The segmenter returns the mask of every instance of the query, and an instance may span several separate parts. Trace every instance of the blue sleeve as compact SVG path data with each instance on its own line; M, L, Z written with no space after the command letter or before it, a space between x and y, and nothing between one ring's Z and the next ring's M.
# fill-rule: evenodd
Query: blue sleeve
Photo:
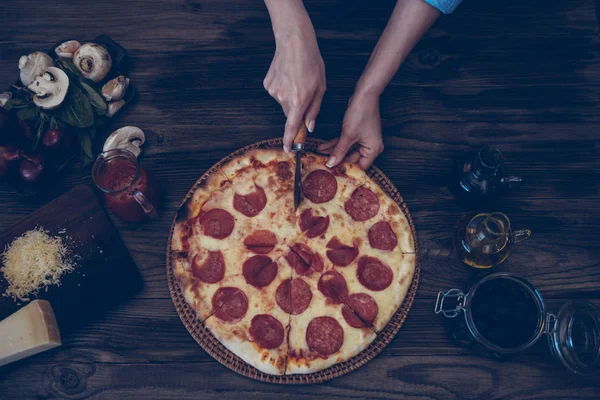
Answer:
M453 12L458 6L461 2L463 0L423 0L432 6L436 8L445 14L449 14Z

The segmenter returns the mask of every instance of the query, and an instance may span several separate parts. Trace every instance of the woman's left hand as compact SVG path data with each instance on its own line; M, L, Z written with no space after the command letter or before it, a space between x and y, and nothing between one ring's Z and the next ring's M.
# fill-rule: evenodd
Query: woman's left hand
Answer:
M368 169L384 148L382 137L382 130L378 96L361 95L355 93L351 98L343 120L341 136L318 146L318 151L330 155L327 165L329 168L336 166L344 159L349 162L356 163L363 169Z

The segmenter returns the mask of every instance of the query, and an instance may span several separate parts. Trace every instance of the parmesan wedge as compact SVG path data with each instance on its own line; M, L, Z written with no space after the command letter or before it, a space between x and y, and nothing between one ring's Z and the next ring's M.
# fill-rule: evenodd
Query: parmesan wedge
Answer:
M0 322L0 366L2 366L61 345L61 340L60 333L53 310L49 302L44 300L35 300Z

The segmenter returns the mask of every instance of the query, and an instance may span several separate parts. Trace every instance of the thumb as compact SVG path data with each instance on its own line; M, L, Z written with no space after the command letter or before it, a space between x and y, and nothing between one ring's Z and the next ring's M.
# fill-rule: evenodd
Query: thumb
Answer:
M350 148L354 143L354 141L348 138L348 136L342 134L339 141L335 146L326 164L328 168L332 168L336 166L344 159Z
M295 138L300 128L301 124L303 124L303 116L304 114L303 109L297 108L293 108L288 112L283 139L283 143L284 151L289 152L292 146L294 138Z

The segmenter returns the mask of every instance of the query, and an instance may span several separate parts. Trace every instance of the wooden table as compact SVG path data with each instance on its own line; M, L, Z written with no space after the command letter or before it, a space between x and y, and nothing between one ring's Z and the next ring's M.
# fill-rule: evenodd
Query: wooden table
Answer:
M588 0L550 1L466 1L454 15L441 18L411 54L383 96L381 104L386 150L376 162L402 192L415 220L421 252L421 277L418 295L403 328L389 346L371 362L355 372L325 384L292 388L256 382L231 372L208 356L185 330L170 300L165 274L165 249L169 226L182 198L198 177L221 157L244 145L283 134L284 116L261 86L275 47L265 6L259 0L165 0L50 2L25 1L0 3L0 87L8 87L18 75L17 58L34 50L45 50L63 38L88 39L105 32L128 49L135 65L131 77L138 89L139 101L118 120L118 126L138 125L148 136L142 162L159 177L167 192L159 220L139 226L113 219L144 277L144 289L138 296L70 337L62 347L0 370L0 399L215 399L244 398L277 399L286 394L298 397L373 398L600 398L600 382L573 376L551 357L545 341L520 359L502 363L478 356L452 342L445 332L443 320L432 312L438 290L465 287L473 272L453 260L449 239L454 223L465 211L444 188L449 167L458 154L492 142L506 154L509 169L525 178L526 186L494 207L510 216L515 227L531 228L533 238L519 246L499 270L515 272L534 283L554 311L568 299L589 299L600 304L600 166L599 162L600 98L600 43L594 3ZM394 1L307 1L327 68L328 88L314 136L328 138L338 135L347 100L393 7ZM17 198L5 184L0 186L0 230L78 184L91 182L89 169L71 171L44 195L31 199Z

